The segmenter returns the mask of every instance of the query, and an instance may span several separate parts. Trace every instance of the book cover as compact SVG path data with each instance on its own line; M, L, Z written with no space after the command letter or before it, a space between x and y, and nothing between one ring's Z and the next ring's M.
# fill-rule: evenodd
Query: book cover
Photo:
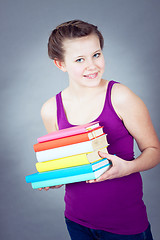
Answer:
M49 133L48 134L38 138L37 141L39 142L43 142L52 140L65 137L74 135L87 132L91 130L92 129L96 128L100 126L98 120L97 122L87 123L89 124L80 125L64 129L63 129Z
M101 175L106 171L108 170L110 166L108 165L109 166L104 166L101 168L89 173L80 174L78 175L65 177L53 179L41 181L33 182L31 184L32 188L34 189L46 187L59 185L63 184L67 184L72 183L84 181L95 179L99 177Z
M87 141L69 145L61 147L50 149L38 152L36 152L36 157L38 162L41 162L48 161L52 160L69 156L74 155L85 153L92 152L101 148L109 146L108 145L107 139L105 134L102 134L104 135L98 137L95 139Z
M70 145L76 143L78 143L88 141L98 137L104 134L103 131L103 127L100 126L100 127L91 130L85 133L78 134L66 137L61 138L48 141L34 144L33 147L35 152L37 152L54 148Z
M67 168L77 166L79 166L92 163L102 159L99 155L98 152L100 150L96 150L96 151L89 153L79 154L62 158L57 159L49 161L41 162L37 162L36 164L36 168L38 172L43 172L50 171L58 169ZM106 148L102 148L101 151L106 152L107 152Z
M103 159L93 163L80 166L72 167L56 170L45 172L40 173L36 173L26 176L25 180L26 180L27 184L28 183L39 181L42 181L51 179L62 178L66 177L71 176L79 175L92 172L95 170L100 168L104 166L108 166L110 165L109 161L105 158Z

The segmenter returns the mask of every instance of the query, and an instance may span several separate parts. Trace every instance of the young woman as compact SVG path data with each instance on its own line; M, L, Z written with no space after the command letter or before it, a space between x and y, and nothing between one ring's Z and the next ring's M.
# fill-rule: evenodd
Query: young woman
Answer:
M145 206L142 198L143 194L142 189L142 180L139 172L147 170L156 166L159 162L159 141L154 129L147 109L142 100L123 84L112 81L104 80L102 77L104 72L105 64L103 53L103 38L96 26L79 20L74 20L62 24L52 31L48 44L48 52L50 57L58 68L64 72L68 72L69 82L68 87L47 101L42 108L41 113L44 124L48 132L83 124L98 120L103 127L109 143L108 154L100 152L100 156L108 158L112 163L112 167L96 180L70 184L66 184L65 201L65 216L67 225L71 238L77 240L81 239L85 240L94 239L119 239L123 240L128 239L145 239L149 240L153 239L151 234ZM140 156L134 159L133 142L134 138L135 139L141 152ZM59 188L60 186L50 188Z

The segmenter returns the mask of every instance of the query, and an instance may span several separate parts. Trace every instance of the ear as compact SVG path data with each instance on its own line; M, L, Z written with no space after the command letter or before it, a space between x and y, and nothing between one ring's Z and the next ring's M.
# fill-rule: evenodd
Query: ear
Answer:
M57 59L54 59L54 63L58 68L64 72L66 72L65 63Z

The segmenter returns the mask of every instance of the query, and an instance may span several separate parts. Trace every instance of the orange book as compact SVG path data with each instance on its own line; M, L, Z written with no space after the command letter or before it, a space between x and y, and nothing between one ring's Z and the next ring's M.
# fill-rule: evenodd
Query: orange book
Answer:
M104 134L103 131L103 127L99 127L93 130L87 131L89 132L79 134L66 137L65 137L58 139L52 140L45 142L38 143L33 145L34 151L37 152L46 150L56 148L73 144L83 142L90 140L91 140Z

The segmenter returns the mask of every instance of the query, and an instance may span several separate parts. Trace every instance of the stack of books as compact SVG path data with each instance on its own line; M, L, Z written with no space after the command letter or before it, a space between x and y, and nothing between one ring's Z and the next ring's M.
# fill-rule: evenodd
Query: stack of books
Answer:
M33 146L35 151L37 160L36 167L38 172L30 175L26 176L26 182L31 183L32 189L40 188L65 184L76 182L85 181L98 178L103 173L110 168L110 162L105 158L101 158L98 153L101 149L103 152L107 152L106 147L107 149L108 144L106 135L103 131L103 126L100 126L99 122L94 122L88 124L72 127L50 133L37 139L38 143Z

